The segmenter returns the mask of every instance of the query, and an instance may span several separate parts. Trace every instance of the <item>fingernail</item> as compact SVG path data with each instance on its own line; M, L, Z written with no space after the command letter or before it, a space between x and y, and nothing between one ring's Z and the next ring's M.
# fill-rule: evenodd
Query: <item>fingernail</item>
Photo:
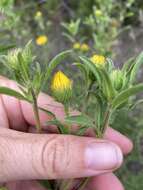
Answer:
M117 168L121 165L123 158L122 152L121 152L120 148L116 145L111 143L97 142L89 145L88 146L85 153L85 159L86 165L88 169L97 170L113 170Z

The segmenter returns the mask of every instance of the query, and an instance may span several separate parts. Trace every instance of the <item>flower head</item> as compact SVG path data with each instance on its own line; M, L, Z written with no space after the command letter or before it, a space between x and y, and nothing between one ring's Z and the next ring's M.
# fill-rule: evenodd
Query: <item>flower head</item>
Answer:
M88 44L85 43L81 44L81 48L80 46L81 51L85 52L89 51L89 47Z
M81 43L77 42L73 44L73 49L78 50L79 50L81 45L79 44Z
M59 71L54 75L52 83L51 88L53 95L57 101L64 103L65 103L71 98L72 94L72 81L61 71Z
M35 18L40 18L42 16L42 12L41 11L37 11L35 15Z
M36 44L40 46L45 45L48 41L48 37L45 35L40 35L42 36L38 36L36 40Z
M106 58L104 56L95 54L96 55L94 55L89 59L95 64L96 64L97 67L104 67L106 62Z
M102 11L100 9L96 9L98 10L95 10L95 16L98 17L102 16Z

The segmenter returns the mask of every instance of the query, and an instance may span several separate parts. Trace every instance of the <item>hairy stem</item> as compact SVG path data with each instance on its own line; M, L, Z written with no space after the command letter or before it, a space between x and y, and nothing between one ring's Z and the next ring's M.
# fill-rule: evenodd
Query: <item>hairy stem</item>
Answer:
M103 126L102 131L101 135L102 133L102 138L103 136L104 135L109 123L110 115L111 114L110 107L109 107L106 112L105 115Z
M89 101L90 97L90 91L92 88L92 83L90 83L87 90L87 94L86 94L84 103L81 111L84 113L86 112L86 109L88 106Z
M35 94L33 89L31 89L31 92L33 100L33 104L32 105L35 119L37 132L40 133L41 131L41 126L40 122L39 111L37 102L37 98Z

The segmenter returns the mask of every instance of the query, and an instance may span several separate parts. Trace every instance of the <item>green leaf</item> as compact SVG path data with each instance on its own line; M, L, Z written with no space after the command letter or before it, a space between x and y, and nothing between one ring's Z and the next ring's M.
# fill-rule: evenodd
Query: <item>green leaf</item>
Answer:
M69 134L69 129L67 125L67 127L62 124L59 120L56 119L46 122L47 125L56 125L58 129L60 134Z
M26 98L20 93L12 89L5 87L0 87L0 94L3 94L14 97L18 99L28 101L28 102L30 101Z
M133 109L139 105L141 105L143 103L143 99L139 100L138 100L134 103L130 105L129 104L129 109Z
M75 135L83 136L84 135L86 130L87 130L87 127L80 127L76 133L75 131Z
M53 70L56 66L68 56L71 54L72 50L67 50L65 51L64 51L60 53L53 58L48 65L45 78L46 80L50 77Z
M38 107L40 110L46 113L54 118L56 118L55 114L46 109L39 107Z
M22 54L22 53L19 52L18 54L19 66L21 70L21 74L23 75L23 80L24 78L25 82L29 81L29 75L28 71L27 66L24 61Z
M92 73L93 73L97 80L99 84L99 86L100 86L102 82L101 79L101 75L99 69L95 66L96 65L92 63L87 57L81 56L79 57L82 61Z
M122 70L122 72L130 72L130 68L131 68L135 60L135 59L136 58L132 57L123 65Z
M113 61L109 58L106 59L107 63L108 70L109 74L115 67Z
M61 34L66 37L70 42L74 43L74 39L71 35L64 32Z
M50 185L50 180L39 180L39 183L45 188L49 190L52 190L51 183Z
M88 77L89 73L87 68L86 65L79 63L73 63L73 65L77 66L84 75L85 81L86 82L88 82L89 78Z
M100 71L102 75L101 75L103 80L102 83L102 87L105 92L105 94L110 101L115 95L115 90L112 83L110 78L106 70L104 69L100 69Z
M112 109L115 109L128 100L128 98L137 94L138 93L142 92L143 90L143 84L141 84L143 83L139 84L129 88L130 89L125 90L118 94L116 98L112 101Z
M143 65L143 52L141 53L140 54L136 59L136 62L133 68L132 69L130 76L130 82L133 83L135 79L137 72L138 71L140 66L141 66L142 63Z
M73 116L69 116L64 119L64 122L71 125L73 124L77 124L77 125L90 127L93 126L93 121L89 116L82 114L81 115Z

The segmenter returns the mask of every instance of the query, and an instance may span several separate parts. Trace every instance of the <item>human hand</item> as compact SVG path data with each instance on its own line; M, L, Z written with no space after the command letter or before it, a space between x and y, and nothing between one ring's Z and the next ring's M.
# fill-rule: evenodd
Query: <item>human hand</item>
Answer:
M123 188L119 181L111 172L118 168L122 162L122 151L125 155L132 150L132 143L127 138L116 131L110 128L106 131L105 140L98 140L94 138L92 131L88 131L87 137L78 137L70 135L63 135L55 134L57 129L53 126L47 128L44 123L51 118L41 111L40 115L41 123L44 132L52 134L30 134L34 131L34 118L31 105L27 103L1 94L0 103L0 146L0 182L15 181L5 184L11 190L27 189L28 190L46 190L35 181L29 181L36 179L50 179L75 178L93 176L91 181L86 189L93 190L91 189L102 190L122 190ZM58 118L64 118L64 112L61 104L55 102L52 98L42 93L39 97L39 103L40 107L48 107L49 110L55 113ZM0 80L0 84L12 88L17 88L16 84L12 81L1 78ZM28 180L23 182L20 180ZM30 131L31 133L25 133Z

